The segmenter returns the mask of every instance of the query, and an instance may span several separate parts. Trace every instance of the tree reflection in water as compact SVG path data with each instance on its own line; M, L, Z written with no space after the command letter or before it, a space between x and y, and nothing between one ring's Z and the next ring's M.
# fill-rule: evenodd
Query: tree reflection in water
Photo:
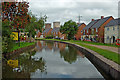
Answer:
M63 57L65 61L66 61L71 64L77 60L77 50L73 47L69 45L68 44L68 49L66 50L67 49L61 50L60 51L61 59Z
M36 72L38 70L42 71L41 72L41 74L44 74L42 73L47 74L46 69L45 62L42 57L38 59L37 57L37 59L32 57L33 56L35 55L36 51L35 50L31 52L30 50L28 53L24 53L22 54L18 57L15 59L18 59L19 63L19 71L14 71L16 70L12 68L7 65L5 66L4 64L3 69L3 75L4 73L3 78L30 78L31 72Z

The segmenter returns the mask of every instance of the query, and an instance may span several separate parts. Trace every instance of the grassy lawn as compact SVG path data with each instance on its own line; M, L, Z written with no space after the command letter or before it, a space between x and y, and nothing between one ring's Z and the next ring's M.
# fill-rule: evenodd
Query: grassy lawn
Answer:
M88 44L99 45L105 46L116 47L120 47L114 43L115 44L109 44L99 43L86 41L81 41L73 40L76 42L84 43Z
M34 42L28 43L30 42L20 42L20 47L18 43L14 44L14 47L10 50L13 51L17 49L21 48L35 44Z
M118 54L114 52L108 50L102 49L95 47L87 45L82 44L82 43L71 41L68 42L74 43L87 48L92 50L98 53L106 58L111 60L119 64L120 64L119 57L120 59L119 55L120 57L120 54Z
M64 40L50 39L42 39L45 40L54 40L58 41L69 42L74 43L87 48L92 50L98 53L106 58L111 60L119 64L120 64L119 57L120 59L120 54L118 54L114 52L108 50L102 49L95 47L83 44L84 43L94 44L99 45L105 45L102 43L93 43L80 41L70 40ZM110 44L109 46L111 46ZM106 45L107 47L107 44Z

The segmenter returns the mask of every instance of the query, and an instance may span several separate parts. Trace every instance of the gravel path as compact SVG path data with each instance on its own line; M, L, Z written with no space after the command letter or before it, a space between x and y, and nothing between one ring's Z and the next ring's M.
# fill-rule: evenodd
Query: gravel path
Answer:
M83 44L92 46L103 49L108 50L113 52L118 53L120 54L120 49L115 47L106 46L98 45L89 44L83 43Z

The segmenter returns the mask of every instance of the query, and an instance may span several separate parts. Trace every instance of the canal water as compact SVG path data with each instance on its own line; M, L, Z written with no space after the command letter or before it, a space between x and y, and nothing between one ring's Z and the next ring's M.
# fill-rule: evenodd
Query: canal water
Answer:
M5 62L3 64L3 78L103 78L103 76L101 74L90 61L86 58L84 54L82 53L77 49L74 46L62 43L56 42L41 41L37 41L36 46L35 48L27 51L16 56L12 56L11 59L12 60L18 60L18 67L11 66L9 65Z

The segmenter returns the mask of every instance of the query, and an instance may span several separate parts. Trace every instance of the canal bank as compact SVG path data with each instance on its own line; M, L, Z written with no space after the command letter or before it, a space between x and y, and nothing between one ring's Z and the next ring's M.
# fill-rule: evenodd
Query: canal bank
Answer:
M27 50L33 49L34 48L36 44L31 44L33 45L26 46L12 51L8 53L6 53L6 58L10 58L8 57L13 56L15 55L16 56L22 53ZM4 54L3 55L4 57Z
M102 56L94 51L93 51L89 49L76 44L68 42L53 40L44 40L46 41L50 41L59 42L72 45L76 47L77 48L86 55L86 56L95 66L100 68L100 70L101 68L103 72L109 76L112 76L110 77L116 80L120 80L120 71L119 67L120 65L119 65L116 63Z

